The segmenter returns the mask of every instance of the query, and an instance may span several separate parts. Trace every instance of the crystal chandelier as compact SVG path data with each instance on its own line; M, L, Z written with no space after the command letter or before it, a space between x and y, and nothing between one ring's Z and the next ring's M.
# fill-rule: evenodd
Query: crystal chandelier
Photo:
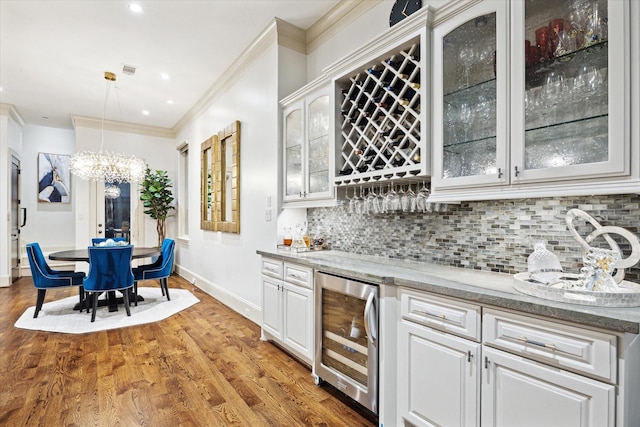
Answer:
M145 163L141 160L132 155L127 155L105 151L103 150L104 140L104 126L106 111L106 107L110 89L111 83L116 80L116 74L109 72L105 72L104 76L107 81L107 88L103 110L101 134L101 142L99 151L83 151L75 154L70 160L70 172L84 180L102 180L107 183L120 183L135 182L143 180L145 175L146 167Z
M105 198L110 199L115 199L119 197L121 193L121 191L119 187L115 185L109 185L105 187L104 194Z

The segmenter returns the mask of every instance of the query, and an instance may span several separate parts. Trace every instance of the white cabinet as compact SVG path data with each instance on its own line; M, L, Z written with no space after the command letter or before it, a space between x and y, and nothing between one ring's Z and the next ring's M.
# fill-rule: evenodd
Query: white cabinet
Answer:
M482 425L500 427L523 426L568 427L615 427L615 403L616 387L568 372L541 364L525 358L484 346L483 353L485 368L482 383Z
M399 292L401 317L398 328L398 426L494 426L607 427L636 425L635 406L626 403L637 384L628 368L618 367L618 357L634 358L634 338L628 342L615 334L514 313L442 296L401 288Z
M329 82L323 79L311 83L283 100L281 104L283 113L283 199L285 206L313 206L313 202L332 199L334 194L332 181L334 164L333 153L333 141L330 130L333 126L331 118L332 104Z
M311 364L313 355L313 321L314 317L313 282L313 269L267 258L262 259L262 287L263 291L262 304L262 332L263 338L274 341L306 363Z
M480 426L480 344L469 339L462 338L443 331L454 329L464 336L479 340L480 306L403 289L401 293L401 316L398 344L398 401L399 425L432 426Z
M638 45L631 41L631 16L638 16L638 5L626 0L588 0L577 2L569 0L503 1L486 0L449 15L434 27L434 107L434 160L432 180L432 200L471 200L514 197L588 194L620 192L638 192L640 188L638 137L632 135L631 104L637 101L638 93L629 58L637 54Z

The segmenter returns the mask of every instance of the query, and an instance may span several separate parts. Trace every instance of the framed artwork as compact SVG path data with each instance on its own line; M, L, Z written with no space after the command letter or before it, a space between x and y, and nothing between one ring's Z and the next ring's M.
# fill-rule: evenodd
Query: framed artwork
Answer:
M69 167L70 159L70 155L44 153L38 153L38 201L42 203L70 203L70 172Z

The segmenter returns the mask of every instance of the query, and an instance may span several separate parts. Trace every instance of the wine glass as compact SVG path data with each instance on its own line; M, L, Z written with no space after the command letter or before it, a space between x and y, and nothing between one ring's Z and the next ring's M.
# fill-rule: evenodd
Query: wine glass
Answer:
M386 211L386 199L384 194L383 193L383 186L381 183L379 190L379 192L377 196L377 200L378 212L381 213L385 213Z
M413 191L410 184L406 192L404 192L401 198L401 206L403 212L415 212L416 204L416 195Z
M477 55L476 51L470 46L464 46L460 49L459 56L459 60L464 69L465 79L465 85L469 87L469 75L470 69L474 62L476 61Z
M429 196L430 192L429 191L426 187L425 181L423 181L422 184L422 188L421 188L416 196L416 207L418 210L423 212L423 213L427 211L427 200Z
M389 184L389 190L386 194L385 196L387 211L395 211L399 209L399 199L398 195L395 190L393 184Z
M566 95L566 85L564 75L556 71L552 71L547 76L544 88L544 96L546 101L549 105L553 118L553 123L557 123L558 104L560 104Z
M468 136L470 126L469 125L473 118L473 110L468 103L464 103L460 105L458 112L459 112L459 125L463 127L465 137L465 141L469 141L469 134Z
M348 210L350 214L356 213L356 204L358 203L356 193L356 189L354 186L353 191L353 197L349 199L349 208Z

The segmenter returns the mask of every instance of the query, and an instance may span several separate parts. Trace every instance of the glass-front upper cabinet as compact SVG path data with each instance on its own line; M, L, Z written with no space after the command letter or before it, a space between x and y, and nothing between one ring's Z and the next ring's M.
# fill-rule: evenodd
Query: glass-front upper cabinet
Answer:
M302 194L303 184L302 156L303 134L304 129L303 124L303 110L301 104L285 112L284 117L284 170L285 200L291 198L298 198Z
M333 187L330 179L333 175L332 142L330 135L330 122L331 104L328 85L320 89L315 87L311 90L304 89L293 94L289 97L282 101L283 109L284 143L284 195L283 200L285 205L296 206L311 205L319 200L333 199Z
M507 127L507 77L506 44L508 27L507 1L486 1L470 8L434 28L434 114L434 161L432 178L434 187L440 188L466 186L482 186L506 183L507 153L506 147Z
M625 147L629 138L625 133L625 123L628 123L629 95L624 90L629 78L625 58L629 45L628 25L624 24L629 15L628 2L623 0L527 0L512 2L513 33L511 51L513 68L512 85L512 145L511 182L572 179L629 174L629 157L625 157Z

